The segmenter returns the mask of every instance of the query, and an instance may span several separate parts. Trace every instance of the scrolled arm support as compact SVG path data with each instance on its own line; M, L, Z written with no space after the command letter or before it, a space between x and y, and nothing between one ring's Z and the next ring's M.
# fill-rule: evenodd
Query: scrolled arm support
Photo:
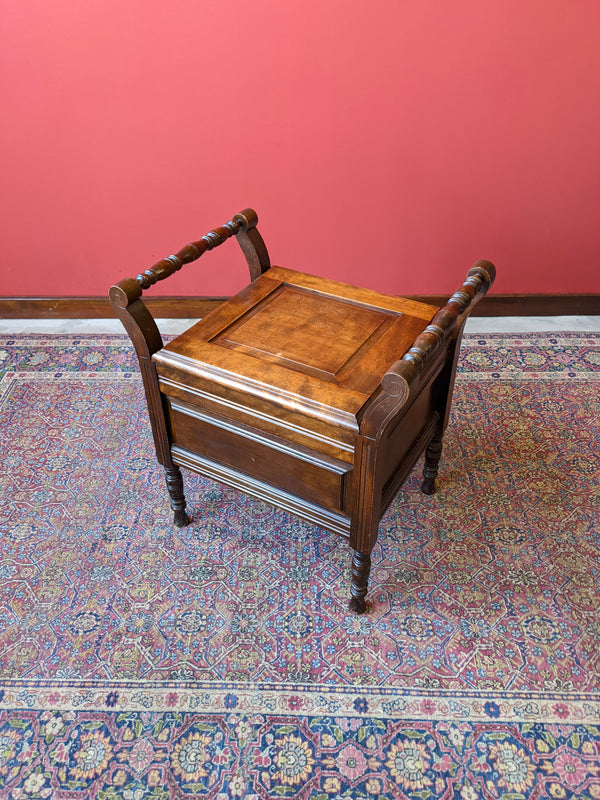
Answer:
M163 343L156 322L141 299L144 290L181 269L183 265L197 259L207 251L219 246L232 236L236 236L246 259L252 281L270 268L270 263L267 249L257 229L258 217L253 209L244 209L223 225L210 231L199 240L188 244L175 254L166 257L134 278L127 278L110 287L109 295L113 308L129 335L136 351L144 383L158 460L168 469L174 469L170 452L170 445L163 410L158 378L151 356L163 347ZM179 521L185 518L179 514Z

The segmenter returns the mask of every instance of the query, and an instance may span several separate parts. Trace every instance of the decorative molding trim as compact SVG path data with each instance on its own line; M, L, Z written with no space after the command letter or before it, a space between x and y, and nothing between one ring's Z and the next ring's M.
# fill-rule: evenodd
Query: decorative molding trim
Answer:
M483 298L471 316L533 316L600 315L600 294L551 294L529 295L504 295L492 294ZM0 297L0 319L60 319L111 318L115 316L108 297L94 296L90 297ZM201 318L227 298L221 297L145 297L143 301L154 318ZM442 295L410 296L409 299L443 307L448 302L448 296Z

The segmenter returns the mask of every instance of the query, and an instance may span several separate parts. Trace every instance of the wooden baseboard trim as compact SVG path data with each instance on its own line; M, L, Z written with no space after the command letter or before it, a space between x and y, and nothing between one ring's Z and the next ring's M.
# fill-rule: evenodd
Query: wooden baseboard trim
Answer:
M595 316L600 315L600 294L550 294L528 295L492 295L485 296L475 308L471 316L480 317L525 316L571 316L578 315ZM441 306L446 304L448 297L444 296L416 296L412 299Z
M600 294L547 294L543 295L487 295L475 308L472 316L543 316L600 315ZM0 297L0 319L80 319L115 318L108 298L95 296L88 297ZM227 298L215 297L145 297L144 302L155 318L196 318L203 317ZM447 296L411 296L411 299L442 307L448 300Z
M116 316L107 297L94 296L90 297L0 298L0 319L29 319L33 318L48 319L84 319L115 318ZM212 297L144 297L144 303L155 318L201 318L227 298Z

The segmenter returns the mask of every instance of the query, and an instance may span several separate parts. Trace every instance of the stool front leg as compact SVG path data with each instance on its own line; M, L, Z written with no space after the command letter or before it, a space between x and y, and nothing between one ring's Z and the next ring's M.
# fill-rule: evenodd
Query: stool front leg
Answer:
M174 524L178 527L185 527L191 522L186 512L186 504L183 487L183 479L179 466L174 465L165 467L165 474L166 482L170 498L170 504L174 514Z
M353 482L352 518L349 544L353 551L351 566L351 580L349 609L359 614L366 613L366 598L371 565L371 553L377 538L377 532L380 516L381 472L379 468L380 454L377 440L371 440L367 434L358 438L355 454L355 474ZM395 405L395 400L382 398L378 405L384 405L383 416L390 412L388 408Z

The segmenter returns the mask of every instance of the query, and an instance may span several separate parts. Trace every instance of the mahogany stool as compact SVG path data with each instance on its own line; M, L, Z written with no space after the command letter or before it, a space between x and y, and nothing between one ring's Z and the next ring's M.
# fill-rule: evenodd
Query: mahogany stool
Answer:
M421 454L425 451L423 493L434 493L444 431L448 421L461 336L469 313L495 280L495 268L489 261L478 261L444 308L390 296L271 265L267 250L256 226L259 218L248 208L228 222L132 279L122 280L109 290L112 304L132 340L140 363L158 461L164 466L175 526L188 525L180 466L236 488L347 538L353 551L350 609L364 613L372 550L376 541L380 519ZM143 291L235 235L248 262L251 283L165 346L151 314L140 299Z

